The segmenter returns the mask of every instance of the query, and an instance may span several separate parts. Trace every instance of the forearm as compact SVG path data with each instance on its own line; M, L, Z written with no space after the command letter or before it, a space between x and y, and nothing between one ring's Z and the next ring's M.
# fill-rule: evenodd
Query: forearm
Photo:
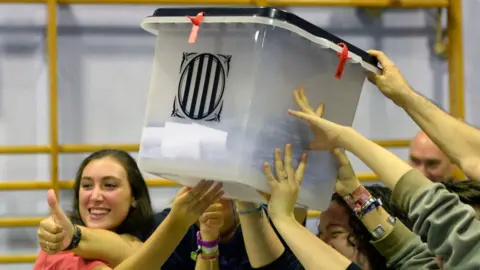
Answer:
M196 263L195 270L218 270L219 268L218 260L216 259L211 259L205 260L200 256L198 256L197 259ZM205 255L203 256L207 256L209 255Z
M395 225L392 230L384 235L381 239L371 242L375 247L386 259L389 267L393 269L408 270L431 269L440 269L432 252L428 248L425 243L421 241L420 237L411 232L400 220L397 220Z
M286 217L276 218L272 217L272 220L277 230L280 234L291 250L304 267L306 269L312 269L345 270L352 263L346 258L325 243L300 224L292 217Z
M250 264L255 268L261 267L269 264L276 260L281 256L285 249L269 222L265 213L262 211L255 211L239 215L245 245ZM237 202L236 205L239 210L243 211L255 208L257 205L253 203Z
M368 167L374 171L382 182L389 188L393 190L400 178L412 168L398 157L389 151L364 137L351 128L345 128L340 135L340 146L352 153L365 163Z
M395 269L399 268L405 264L405 260L400 261L396 259L400 254L404 255L406 253L403 253L413 239L411 239L414 234L410 231L398 220L393 224L387 221L390 215L382 206L380 206L363 215L360 219L368 231L372 234L374 240L372 243L376 248ZM343 197L353 194L362 186L358 181L355 185L345 185L345 189L341 189L337 192ZM373 233L380 225L384 231L383 235L379 236L374 235ZM418 267L418 261L413 265ZM412 269L411 267L401 269ZM412 253L410 250L409 255ZM374 237L380 237L377 239Z
M409 230L400 220L396 220L396 224L393 225L387 221L388 213L381 207L366 214L362 219L362 221L366 228L371 232L380 224L386 232L384 234L379 240L372 242L375 247L386 259L390 267L397 269L407 270L428 269L439 269L434 256L427 247L426 244L422 243L419 237Z
M99 229L92 229L78 226L80 227L82 233L82 237L77 248L72 250L75 254L83 258L93 260L100 260L112 266L113 267L119 265L124 260L133 254L135 251L132 246L128 243L119 235L111 231Z
M472 179L480 179L480 148L480 131L469 125L457 119L446 113L419 94L414 91L406 91L403 95L399 96L396 103L400 105L421 128L436 145Z
M165 219L144 244L143 247L115 268L117 270L125 270L136 269L149 270L147 269L157 270L162 266L178 245L190 227L186 226L181 223L174 220L170 214Z
M360 220L371 234L379 225L382 227L386 234L393 230L393 225L388 222L389 213L381 206L380 206L368 212L361 217ZM340 191L337 191L338 194L344 198L352 194L360 188L364 188L358 180L354 184L346 186L346 188Z
M380 225L387 234L393 230L393 226L392 224L388 222L388 218L390 215L385 211L383 207L379 207L364 215L361 219L361 221L370 233L371 233Z
M219 252L220 252L218 244L214 248L210 247L211 248L206 248L202 247L202 252L199 254L197 254L195 268L195 270L214 270L219 269L218 258ZM219 232L217 231L213 232L212 230L206 230L202 229L202 225L200 225L200 236L203 241L214 242L219 240Z

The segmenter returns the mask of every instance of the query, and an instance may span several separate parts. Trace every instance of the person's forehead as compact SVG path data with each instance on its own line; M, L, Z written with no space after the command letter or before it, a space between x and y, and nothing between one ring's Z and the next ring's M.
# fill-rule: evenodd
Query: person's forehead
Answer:
M96 160L92 160L84 169L82 173L82 177L98 178L111 177L122 178L126 177L126 171L122 165L117 161L111 158L103 158Z
M410 155L409 155L411 159L415 159L420 160L426 162L440 162L448 160L438 155L426 153L418 152L410 152Z
M409 149L409 155L416 158L420 159L431 160L448 160L448 159L444 153L435 145L421 144L412 144L410 148Z
M323 221L324 224L321 224L326 227L330 225L331 224L336 224L347 225L348 223L348 209L345 209L345 207L335 202L332 202L329 206L329 208L325 211L323 211L320 217L321 222Z

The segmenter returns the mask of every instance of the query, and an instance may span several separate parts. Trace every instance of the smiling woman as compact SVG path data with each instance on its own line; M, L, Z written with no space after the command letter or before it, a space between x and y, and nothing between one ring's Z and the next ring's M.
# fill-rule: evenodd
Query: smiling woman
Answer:
M157 228L152 232L154 218L147 186L134 159L126 152L118 150L102 150L92 154L83 161L77 173L74 186L74 208L70 219L59 206L53 188L47 192L47 200L51 210L51 216L41 221L38 233L41 251L34 265L34 270L71 269L75 270L142 269L158 269L167 260L190 228L210 206L223 195L222 185L203 180L193 187L183 187L176 196L169 214ZM143 245L140 240L146 232L152 234ZM102 251L106 256L95 256ZM91 247L85 251L84 246Z
M154 214L152 208L147 186L135 160L126 152L114 149L105 149L93 153L82 161L76 174L74 186L73 210L70 217L66 216L58 205L53 191L49 191L47 198L49 205L52 210L53 216L42 221L38 233L42 250L37 259L34 269L38 270L53 269L80 269L84 270L99 269L109 269L104 262L95 260L91 261L83 258L72 252L77 248L82 238L82 227L101 229L104 234L110 231L120 235L124 241L117 243L115 247L121 250L138 249L141 243L137 238L151 229L154 219ZM128 252L114 259L115 265L119 264L124 258L129 256ZM59 237L55 233L64 235L64 241L58 241ZM88 259L89 254L80 254Z
M152 209L147 187L141 173L136 164L135 160L127 153L122 151L111 149L106 149L94 153L85 159L80 166L76 175L74 187L74 194L73 211L71 219L74 224L87 226L93 228L112 230L120 234L126 233L136 235L142 233L143 229L150 229L153 221L154 214Z

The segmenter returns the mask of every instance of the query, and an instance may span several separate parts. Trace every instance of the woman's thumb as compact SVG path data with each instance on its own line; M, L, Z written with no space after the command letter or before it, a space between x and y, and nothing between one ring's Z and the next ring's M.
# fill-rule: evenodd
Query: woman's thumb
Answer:
M65 221L68 221L68 219L64 212L60 207L57 200L55 193L53 189L49 189L47 193L47 201L51 211L51 214L54 219L57 223L61 223Z

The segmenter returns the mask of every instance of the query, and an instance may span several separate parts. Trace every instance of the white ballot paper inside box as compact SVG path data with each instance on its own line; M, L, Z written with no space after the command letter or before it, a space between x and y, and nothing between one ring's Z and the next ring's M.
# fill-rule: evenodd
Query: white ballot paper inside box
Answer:
M272 162L274 149L283 147L288 143L293 145L294 159L298 160L313 137L308 125L300 120L288 115L287 109L296 108L292 94L294 89L303 84L312 105L325 104L325 118L343 125L352 125L365 77L365 70L378 72L377 61L364 51L292 14L275 8L160 8L142 22L142 27L157 36L154 61L139 157L139 166L144 172L191 186L203 178L223 182L226 197L248 201L265 202L256 190L270 192L263 170L264 161ZM297 204L322 211L329 203L334 187L336 175L336 161L329 152L310 152L306 173Z

